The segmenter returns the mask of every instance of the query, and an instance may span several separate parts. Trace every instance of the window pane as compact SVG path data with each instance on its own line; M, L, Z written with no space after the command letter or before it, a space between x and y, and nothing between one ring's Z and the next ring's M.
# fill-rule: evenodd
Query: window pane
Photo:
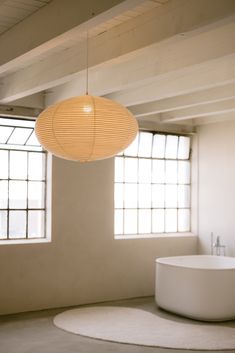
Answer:
M139 147L138 156L141 157L151 157L152 151L152 144L153 134L148 132L140 132L139 137Z
M40 182L34 181L36 182L29 182L28 185L28 207L31 208L44 208L45 190L45 184L44 182Z
M166 232L177 232L177 210L175 209L167 209L165 214L166 220L165 218L166 226Z
M13 179L27 179L27 152L10 151L10 178Z
M164 208L165 204L165 186L163 185L153 185L152 188L152 207L155 208Z
M165 225L164 227L165 221L165 214L164 209L154 209L156 210L152 210L152 232L155 233L163 233L165 230Z
M24 211L10 211L9 214L9 237L12 238L16 239L19 238L25 238L26 236L26 212Z
M164 135L159 134L155 134L154 136L153 145L152 157L155 158L164 158L165 154L165 150L166 136Z
M119 183L115 183L115 191L114 198L115 208L123 208L124 206L124 201L123 203L124 198L123 189L123 184Z
M139 184L139 192L138 194L139 208L151 208L151 185L149 184Z
M137 208L137 184L125 184L124 187L124 207L129 208Z
M177 196L178 192L177 185L166 185L165 188L165 207L168 208L177 208Z
M3 209L8 207L8 181L0 181L0 208Z
M190 214L189 209L180 209L182 210L178 210L178 231L183 232L190 231Z
M44 226L45 218L44 220L45 215L44 211L29 211L28 214L28 237L31 238L43 238L44 236Z
M115 182L122 182L124 177L124 159L121 157L116 157L115 160Z
M139 210L138 215L138 232L141 233L145 234L147 233L151 233L151 210L149 209L145 210Z
M125 210L124 213L124 233L127 234L137 234L137 210Z
M178 164L178 183L183 184L189 184L190 182L190 162L188 161L179 161Z
M0 142L1 144L5 144L10 136L13 130L13 128L11 127L4 126L0 126Z
M10 181L9 184L9 208L17 209L21 208L26 208L27 202L27 182L23 181Z
M151 183L151 160L149 159L139 159L139 182L142 183Z
M168 183L177 183L177 161L166 161L166 177L165 182Z
M137 172L138 170L138 160L135 158L125 158L125 181L128 182L137 182L138 176Z
M40 146L40 143L39 143L34 131L33 132L29 138L26 144L27 146L31 145L32 146Z
M165 181L165 161L163 160L153 160L152 163L153 163L152 168L152 182L155 183L164 183Z
M7 179L8 177L8 151L2 151L1 149L0 154L0 159L1 163L0 172L0 179Z
M9 140L8 139L8 144L11 144L24 145L32 132L32 129L20 128L15 128Z
M189 137L181 136L179 138L178 156L179 159L187 159L189 158L190 146L190 139Z
M190 206L190 186L188 185L178 185L178 207L181 208L189 208Z
M178 158L177 157L178 147L178 136L167 135L166 141L166 145L165 158L174 159Z
M44 180L45 178L45 154L43 153L30 152L29 155L29 161L28 178L31 180Z
M123 210L115 210L115 215L114 226L114 230L115 234L123 234Z
M0 211L0 239L6 239L7 237L7 211Z
M0 118L0 125L7 125L15 127L16 126L28 127L32 127L33 128L35 124L35 121L27 120L14 119Z
M138 133L134 141L125 149L124 154L126 156L135 156L133 157L137 156L138 152L139 136L139 135Z

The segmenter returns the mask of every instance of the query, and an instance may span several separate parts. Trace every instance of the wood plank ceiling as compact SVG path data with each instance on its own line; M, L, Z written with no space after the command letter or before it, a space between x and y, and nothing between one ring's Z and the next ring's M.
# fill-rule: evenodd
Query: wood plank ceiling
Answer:
M44 6L50 2L52 0L0 0L0 34L6 31L15 25L29 16L40 8Z
M152 129L190 131L199 125L235 119L235 0L110 0L110 8L100 13L96 8L97 14L92 18L87 15L84 2L71 0L62 1L54 0L0 0L0 46L7 49L0 54L0 104L14 105L20 103L19 99L36 94L43 94L48 105L55 101L70 96L84 93L86 34L89 30L89 85L93 94L102 95L118 101L129 108L138 119L141 126ZM19 33L23 36L26 43L15 47L12 43L19 41ZM37 23L42 23L45 29L40 36ZM106 3L100 0L93 7ZM64 18L57 17L63 11ZM52 28L51 23L56 23L56 27Z

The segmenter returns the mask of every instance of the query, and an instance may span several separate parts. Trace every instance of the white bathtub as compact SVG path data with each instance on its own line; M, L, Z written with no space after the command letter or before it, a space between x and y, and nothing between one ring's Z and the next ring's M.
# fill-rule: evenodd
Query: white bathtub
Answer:
M194 319L206 321L212 321L217 320L221 321L235 319L235 258L229 257L224 257L201 255L194 255L192 256L181 256L162 258L156 259L156 276L155 299L158 306L168 311Z

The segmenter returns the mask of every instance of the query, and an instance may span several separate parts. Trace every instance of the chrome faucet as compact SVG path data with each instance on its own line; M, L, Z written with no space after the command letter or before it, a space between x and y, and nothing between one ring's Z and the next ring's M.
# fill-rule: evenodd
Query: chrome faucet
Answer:
M213 233L211 233L211 234L211 255L221 256L225 256L225 247L227 247L223 244L221 244L220 237L221 236L217 236L216 239L215 243L214 241Z

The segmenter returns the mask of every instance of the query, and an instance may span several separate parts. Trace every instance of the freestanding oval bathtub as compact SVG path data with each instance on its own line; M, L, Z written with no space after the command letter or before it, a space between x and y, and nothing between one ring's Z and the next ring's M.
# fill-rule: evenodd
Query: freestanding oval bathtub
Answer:
M168 311L191 318L204 321L221 321L235 319L235 258L229 257L224 257L205 255L193 255L191 256L181 256L162 258L156 259L156 276L155 299L158 306Z

